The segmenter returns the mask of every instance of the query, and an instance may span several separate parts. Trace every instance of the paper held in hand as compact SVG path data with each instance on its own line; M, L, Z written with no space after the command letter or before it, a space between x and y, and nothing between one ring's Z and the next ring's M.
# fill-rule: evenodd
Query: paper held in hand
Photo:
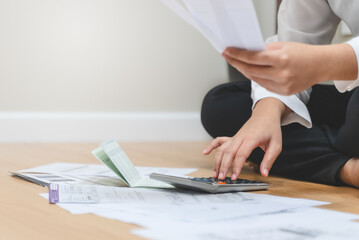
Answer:
M92 151L92 154L99 160L108 167L119 177L130 187L142 187L165 188L174 188L171 185L164 183L148 178L141 177L141 176L131 161L123 150L115 140L109 140L102 143L100 147Z
M217 51L221 53L228 47L233 47L255 51L264 50L265 46L255 10L252 0L184 0L182 5L179 0L162 0L162 2L184 20L204 35L211 43Z

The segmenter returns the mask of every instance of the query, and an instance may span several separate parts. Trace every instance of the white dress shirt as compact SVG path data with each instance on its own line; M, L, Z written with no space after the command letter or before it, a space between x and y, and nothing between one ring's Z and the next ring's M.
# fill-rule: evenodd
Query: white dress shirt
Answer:
M316 45L330 44L334 36L339 23L342 19L348 25L354 37L351 41L347 42L354 50L358 60L359 60L359 0L284 0L280 7L278 15L278 34L267 40L267 42L280 41L285 41L298 42ZM290 96L283 96L270 92L256 83L252 81L252 92L253 106L261 99L268 97L274 97L280 100L293 111L282 120L282 125L286 125L295 122L297 122L311 129L312 124L310 116L306 105L310 98L311 88L298 94ZM341 92L350 91L359 85L359 79L351 81L334 81L336 88ZM359 61L358 62L358 71L359 69Z

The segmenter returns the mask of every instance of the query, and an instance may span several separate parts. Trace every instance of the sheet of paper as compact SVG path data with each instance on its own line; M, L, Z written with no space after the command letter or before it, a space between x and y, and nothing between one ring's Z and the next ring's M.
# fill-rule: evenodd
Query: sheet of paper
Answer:
M199 25L202 23L197 23L193 18L186 8L183 7L178 1L179 0L162 0L163 3L180 17L186 22L191 25L205 37L207 38L207 39L218 52L223 52L223 48L220 43L219 39L208 29L204 27L204 28Z
M121 198L123 199L120 204L112 203L88 204L59 204L60 206L73 213L80 214L92 213L96 214L108 211L112 214L114 214L113 219L117 216L121 216L121 220L125 220L128 214L133 215L134 214L139 217L144 216L151 216L169 221L175 221L197 223L205 223L223 221L231 221L241 219L246 219L252 216L257 216L281 213L285 210L315 206L328 204L325 202L303 199L285 198L266 195L263 197L257 194L238 193L234 194L219 194L215 195L209 194L205 194L189 193L190 195L174 191L155 190L145 189L127 189L121 191ZM81 208L79 213L78 206Z
M228 47L234 47L256 51L263 50L264 48L264 43L254 6L251 0L183 0L187 8L186 10L177 0L162 0L165 4L167 6L179 16L203 34L211 43L217 51L221 53Z
M139 203L162 204L170 203L173 204L197 204L219 202L223 203L230 202L235 202L243 199L240 193L213 194L199 193L188 191L183 191L172 189L140 189L113 187L102 186L74 185L55 184L51 183L49 187L49 199L51 203L108 203L112 202L121 203Z
M50 183L58 183L72 185L96 185L107 186L126 187L128 186L126 182L116 176L112 177L112 176L88 175L75 175L77 176L54 173L46 174L48 173L11 173L15 176L34 183L40 185L48 187Z
M343 239L348 240L356 240L358 232L356 231L359 225L351 223L343 222L337 225L333 224L327 228L318 227L318 225L308 225L304 223L285 224L281 226L268 222L261 222L252 223L252 226L248 225L244 222L238 223L238 222L227 225L219 224L216 226L200 226L204 228L200 228L194 229L199 226L193 225L174 224L172 225L166 224L166 228L153 227L145 229L131 231L135 234L141 237L148 239L165 240L170 238L172 240L180 240L184 239L193 240L200 240L204 239L209 240L225 239L236 240L256 240L260 239L273 240L311 240L315 239L322 240L339 240ZM157 221L157 226L163 226L165 223ZM266 219L270 221L275 219ZM222 227L222 231L218 229Z
M292 240L307 239L354 239L358 236L359 224L350 220L359 219L359 215L343 213L313 208L312 206L328 204L327 202L316 201L304 199L289 198L260 194L248 193L228 194L217 194L218 196L210 194L198 194L176 193L172 190L118 188L126 190L120 193L122 200L118 203L82 204L57 204L61 207L75 214L86 214L90 213L107 218L137 224L148 229L135 230L134 233L145 238L156 239L216 239L220 238L227 239L288 239Z
M48 173L77 174L75 173L88 174L93 175L98 174L102 175L100 171L104 171L108 172L110 170L109 169L102 165L98 164L85 164L75 163L55 162L57 163L53 163L39 166L32 168L21 170L17 172L24 173Z
M294 206L269 202L258 202L254 199L249 201L242 199L235 202L219 203L218 202L201 204L151 204L147 203L139 204L124 203L118 204L113 203L105 204L98 204L88 205L86 212L96 214L102 212L109 212L108 215L113 214L112 220L118 216L122 217L116 220L121 220L125 221L128 215L136 215L138 220L137 224L141 225L144 223L140 219L143 217L151 217L165 221L172 222L172 221L184 223L198 224L223 222L221 223L244 220L255 217L265 216L269 214L281 214L285 211L289 211L293 209L301 207L302 208L306 207L306 204ZM70 206L70 209L76 209L76 206ZM63 204L62 207L67 208L66 204Z
M110 186L125 187L129 185L126 182L110 169L106 166L97 164L87 164L65 163L54 163L52 164L44 165L33 168L21 170L17 173L12 173L12 174L31 182L44 186L48 186L50 182L61 183L65 183L71 185L97 185ZM170 185L149 179L149 175L153 172L178 176L184 176L198 169L182 168L145 167L135 167L141 178L137 185L134 187L148 187L169 188L173 188Z
M67 175L74 176L78 175L85 176L87 175L92 176L101 176L116 177L117 175L110 169L106 166L101 164L86 164L70 163L59 162L55 163L49 164L35 167L18 171L20 173L45 173ZM177 168L155 167L149 167L138 166L134 167L136 168L142 178L147 177L152 173L156 172L157 173L179 176L185 176L185 175L196 171L198 169L192 168Z
M12 176L31 182L42 186L48 187L51 181L52 182L60 182L65 184L68 183L73 182L76 180L66 177L62 176L58 174L49 174L43 173L45 174L37 173L17 173L11 172Z
M227 222L222 222L199 224L178 223L166 224L166 228L160 228L164 223L160 221L147 223L146 228L132 231L136 234L142 237L153 239L168 239L168 236L175 240L178 239L233 239L246 240L267 239L271 240L282 239L288 240L333 239L357 239L359 232L359 223L350 221L359 215L349 214L313 208L299 208L294 210L281 212L282 213L261 215L239 220L234 220Z
M148 229L135 230L134 233L145 238L158 239L216 239L220 238L227 239L294 239L356 239L359 224L350 221L359 218L357 215L312 208L307 207L317 205L321 202L315 201L310 205L310 200L301 199L283 198L266 195L263 197L257 194L252 194L260 196L249 201L242 195L242 199L235 202L224 203L215 201L198 204L174 204L170 203L156 204L141 203L101 204L57 204L74 213L91 213L99 216L131 223L146 227ZM287 201L289 205L282 204ZM257 226L261 226L260 231Z
M304 199L286 198L266 195L262 197L258 194L237 193L229 194L199 194L191 192L179 192L172 190L168 191L162 190L138 189L128 189L121 191L121 197L125 200L120 203L79 204L57 204L72 213L80 214L104 212L109 211L115 215L120 216L128 216L124 213L134 214L140 216L152 216L155 218L160 218L167 221L176 221L196 223L206 223L222 221L230 221L249 218L249 217L281 213L298 208L303 208L328 204L324 202Z

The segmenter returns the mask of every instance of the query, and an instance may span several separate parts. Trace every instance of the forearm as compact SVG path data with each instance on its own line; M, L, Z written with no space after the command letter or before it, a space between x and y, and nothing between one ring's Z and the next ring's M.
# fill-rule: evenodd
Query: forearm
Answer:
M320 50L319 56L320 58L320 63L317 65L320 66L322 70L323 77L321 81L336 80L356 80L358 77L358 68L357 59L354 51L352 47L348 44L337 44L335 45L331 45L321 46L317 49Z
M277 99L276 98L268 97L269 98L260 99L262 100L258 101L254 107L252 115L253 118L266 118L271 121L275 120L280 122L281 119L287 114L292 111L284 104L284 103Z
M358 68L356 54L353 48L349 44L327 45L312 45L293 42L274 42L266 45L266 50L259 52L249 51L241 49L229 48L224 52L224 56L229 63L246 76L271 92L285 96L289 96L303 91L320 82L332 80L356 80L358 76Z

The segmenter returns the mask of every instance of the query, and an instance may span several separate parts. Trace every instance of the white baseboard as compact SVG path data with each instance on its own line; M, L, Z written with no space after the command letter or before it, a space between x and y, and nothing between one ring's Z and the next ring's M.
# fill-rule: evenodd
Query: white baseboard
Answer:
M37 113L15 112L2 112L0 115L0 142L97 142L112 138L121 141L205 141L211 139L202 126L200 120L200 114L195 112L146 113L49 113L43 112Z

